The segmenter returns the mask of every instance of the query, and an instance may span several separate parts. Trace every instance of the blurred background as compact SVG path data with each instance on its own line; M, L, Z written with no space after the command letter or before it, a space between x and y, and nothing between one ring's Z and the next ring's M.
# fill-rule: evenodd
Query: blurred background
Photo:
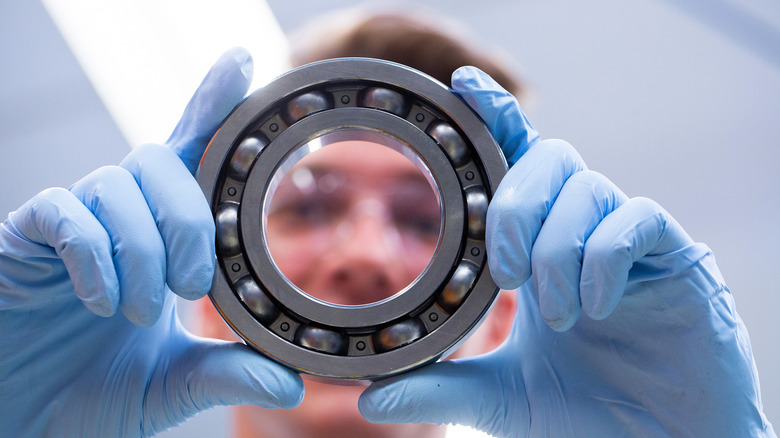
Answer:
M421 2L383 2L382 7L425 4L432 22L448 17L460 21L477 38L513 56L531 92L526 111L544 138L563 138L575 146L592 169L603 173L631 196L649 196L664 206L696 240L707 243L714 251L750 334L761 380L765 412L776 427L780 419L780 346L776 339L780 330L780 287L774 274L780 262L780 175L780 4L775 0L645 0L636 2L512 0L476 2L461 0L428 0ZM256 87L285 70L286 34L330 11L359 4L352 1L281 0L229 2L136 1L137 14L117 13L118 4L82 1L4 0L0 5L0 129L3 133L0 158L0 211L9 212L47 186L68 186L100 165L117 164L133 145L148 141L164 141L200 79L221 51L235 44L247 45L255 56ZM214 409L162 437L225 435L227 409ZM120 27L111 21L118 15L134 18ZM153 43L161 38L177 42L159 47ZM222 14L208 13L216 6Z

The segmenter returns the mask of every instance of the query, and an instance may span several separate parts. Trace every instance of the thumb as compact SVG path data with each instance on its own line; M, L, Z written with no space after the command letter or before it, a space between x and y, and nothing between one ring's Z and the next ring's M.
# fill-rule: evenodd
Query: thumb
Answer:
M197 338L174 362L173 369L169 368L156 398L150 388L145 407L147 414L143 417L151 420L153 424L145 424L145 430L155 433L181 423L199 412L217 406L251 404L264 408L293 408L303 400L303 382L298 374L264 357L243 344L202 338Z
M221 123L244 97L250 85L253 73L253 62L250 54L244 48L236 47L224 53L212 67L190 100L171 136L166 143L182 160L190 171L194 174L208 143Z
M486 123L493 136L500 145L510 167L519 160L522 155L526 153L531 146L540 141L540 136L528 120L515 97L501 87L498 83L485 73L474 67L461 67L452 74L452 87L480 116Z
M508 436L526 428L529 421L528 408L522 382L519 392L513 392L516 382L503 380L497 371L505 367L495 365L494 353L481 357L436 363L412 372L372 383L361 395L358 405L362 416L368 421L376 423L405 423L458 424L470 426L496 436Z

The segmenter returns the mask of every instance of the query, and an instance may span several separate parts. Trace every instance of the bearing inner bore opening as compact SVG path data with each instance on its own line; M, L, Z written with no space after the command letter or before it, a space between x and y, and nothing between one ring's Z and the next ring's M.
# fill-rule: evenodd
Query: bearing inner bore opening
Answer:
M265 248L277 271L294 289L316 300L343 306L359 306L380 302L408 290L428 269L440 246L445 216L441 194L435 178L420 156L402 140L376 129L348 127L331 130L315 137L293 150L279 165L271 178L264 200L262 214Z

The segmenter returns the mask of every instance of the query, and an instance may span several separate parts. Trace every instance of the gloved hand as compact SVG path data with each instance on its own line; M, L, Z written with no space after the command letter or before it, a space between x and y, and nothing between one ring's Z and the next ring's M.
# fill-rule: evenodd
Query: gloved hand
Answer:
M272 408L296 406L303 397L300 376L258 355L242 344L198 338L183 330L175 313L175 294L188 299L200 298L209 291L215 267L214 224L207 202L192 175L209 140L221 122L246 93L252 76L252 59L244 49L233 49L222 56L205 78L166 145L145 145L134 150L117 166L99 168L68 189L46 189L9 216L0 229L0 437L147 437L180 423L200 411L216 405L249 404Z
M524 116L517 102L484 73L468 67L453 74L453 87L487 123L512 166L488 209L486 239L490 271L501 289L517 289L518 310L510 337L497 350L480 357L436 363L422 369L374 383L362 395L358 405L364 417L373 422L457 423L473 426L494 435L518 437L643 437L658 436L723 437L774 436L773 429L762 412L758 380L748 335L709 248L693 242L669 214L648 198L630 199L601 174L587 170L584 161L570 145L560 140L541 140Z

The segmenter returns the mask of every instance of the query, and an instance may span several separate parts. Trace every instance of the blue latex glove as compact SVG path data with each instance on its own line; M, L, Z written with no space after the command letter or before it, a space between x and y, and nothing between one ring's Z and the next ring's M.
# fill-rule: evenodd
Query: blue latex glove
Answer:
M475 358L437 363L410 373L374 383L362 394L359 404L362 415L372 422L458 423L473 426L494 435L518 437L656 437L734 437L775 436L762 411L758 379L748 335L709 248L693 242L668 213L648 198L629 198L603 176L588 169L573 147L561 140L541 140L524 116L516 101L483 72L466 67L453 74L453 88L484 118L512 166L488 209L486 239L490 271L501 289L517 289L518 311L510 338L494 352Z
M207 294L215 270L214 223L207 203L192 175L208 142L220 123L245 94L252 76L252 60L244 49L233 49L222 56L205 78L166 145L146 145L132 151L120 165L98 169L68 189L46 189L9 216L0 229L0 437L132 437L149 436L180 423L200 411L216 405L249 404L272 408L296 406L303 397L300 376L258 355L242 344L197 338L184 330L175 314L175 294L191 300Z

